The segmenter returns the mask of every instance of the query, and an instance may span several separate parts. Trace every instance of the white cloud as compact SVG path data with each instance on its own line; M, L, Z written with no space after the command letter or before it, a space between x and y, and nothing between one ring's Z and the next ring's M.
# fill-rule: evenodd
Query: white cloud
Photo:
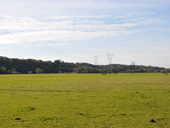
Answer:
M90 32L74 31L70 31L64 30L62 31L46 31L28 32L12 34L1 35L0 38L0 44L19 44L28 43L43 42L45 43L47 41L80 41L89 40L97 38L112 36L119 36L131 34L137 31L124 31L126 30L120 31L104 31Z
M19 18L17 17L0 16L0 18L2 18L0 22L0 30L12 31L34 31L53 30L71 30L75 31L82 30L97 30L95 31L102 30L108 30L119 29L117 30L125 29L128 27L140 26L141 25L146 25L154 23L160 21L159 19L147 18L140 19L135 21L125 21L122 23L113 23L117 21L116 20L110 16L103 16L99 17L101 18L100 20L94 19L88 19L89 17L91 18L95 18L99 16L84 16L88 18L83 19L85 18L82 19L83 16L79 17L74 16L74 19L71 15L71 17L66 16L60 18L64 20L52 20L43 21L32 18L26 17ZM111 21L111 23L106 23L109 21ZM105 19L108 18L107 20Z
M107 37L122 36L132 34L134 33L143 31L143 29L139 29L140 26L145 25L150 25L150 24L159 22L159 19L149 18L145 17L141 20L136 19L136 21L132 21L126 20L122 23L115 23L116 19L112 16L111 15L93 16L67 16L47 18L41 19L42 20L29 17L14 17L1 15L0 18L1 18L0 23L0 44L12 44L37 43L46 44L46 42L51 41L61 42L72 41L85 41L93 39ZM55 43L57 44L55 45L62 45L62 44ZM69 45L67 44L69 43L65 44L64 45ZM53 45L55 44L50 44Z

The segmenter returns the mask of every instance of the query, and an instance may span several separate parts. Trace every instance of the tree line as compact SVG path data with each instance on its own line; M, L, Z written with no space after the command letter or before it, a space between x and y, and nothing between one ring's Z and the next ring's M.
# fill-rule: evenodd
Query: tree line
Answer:
M95 65L87 63L70 63L59 60L51 61L46 61L31 59L27 59L9 58L1 56L0 57L0 74L20 74L45 73L116 73L148 73L157 72L168 73L169 71L169 69L167 69L160 67L147 66L131 65L112 64L108 65Z

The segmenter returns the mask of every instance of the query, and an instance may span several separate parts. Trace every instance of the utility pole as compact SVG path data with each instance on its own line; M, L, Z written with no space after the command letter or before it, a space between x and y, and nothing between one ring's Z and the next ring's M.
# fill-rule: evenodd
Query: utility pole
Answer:
M97 65L98 65L98 56L96 54L94 57L94 64Z
M135 67L135 62L133 61L131 61L131 73L134 73Z
M113 53L109 54L107 54L108 62L109 65L113 63L112 62Z

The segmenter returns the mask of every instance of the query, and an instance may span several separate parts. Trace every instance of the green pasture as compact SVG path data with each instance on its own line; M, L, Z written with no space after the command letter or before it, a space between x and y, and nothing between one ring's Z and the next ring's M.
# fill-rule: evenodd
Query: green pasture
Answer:
M109 75L95 74L42 74L20 75L0 75L0 128L170 128L170 75L160 74L154 73L156 74L147 73L149 74L119 74L115 75L113 74Z

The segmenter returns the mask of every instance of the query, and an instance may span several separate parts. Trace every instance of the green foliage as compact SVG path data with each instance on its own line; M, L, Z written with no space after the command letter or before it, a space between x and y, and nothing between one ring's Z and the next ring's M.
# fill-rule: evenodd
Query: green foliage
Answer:
M28 71L28 74L32 74L33 72L32 71Z
M121 73L141 73L164 72L162 71L166 69L164 68L154 67L148 66L127 65L114 64L110 65L94 65L86 63L79 63L73 64L75 63L70 63L64 62L60 60L55 60L54 62L48 61L37 60L31 59L20 59L14 58L0 57L0 74L9 74L7 73L15 74L19 73L26 74L28 73L29 75L31 70L33 74L34 73L73 73L71 72L78 73L116 73L114 74ZM168 72L170 71L168 70L167 70ZM44 71L41 70L43 69Z
M1 74L5 74L8 73L5 66L1 66L3 67L0 67L0 72Z
M37 68L35 71L37 74L44 73L44 69L40 68Z

